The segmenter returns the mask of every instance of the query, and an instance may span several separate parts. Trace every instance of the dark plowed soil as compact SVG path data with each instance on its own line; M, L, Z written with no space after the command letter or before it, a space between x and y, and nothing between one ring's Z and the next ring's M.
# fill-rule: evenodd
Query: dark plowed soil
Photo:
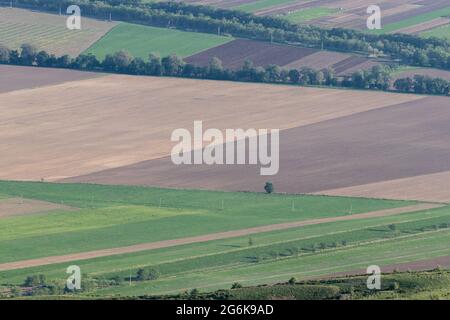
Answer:
M67 181L120 184L155 185L169 187L261 191L265 181L272 180L277 190L281 192L306 193L402 178L450 170L450 110L447 97L428 97L416 101L357 114L345 117L283 131L280 135L280 172L274 176L260 176L258 166L250 165L209 166L205 165L173 165L170 157L138 163L133 165L99 172L84 176L67 179Z
M217 47L212 48L192 56L185 59L186 62L202 66L207 66L213 57L219 58L222 62L224 67L232 69L237 69L241 68L247 59L253 62L254 66L266 66L272 64L283 66L317 52L316 49L305 48L283 45L271 44L267 42L263 42L250 40L238 39Z

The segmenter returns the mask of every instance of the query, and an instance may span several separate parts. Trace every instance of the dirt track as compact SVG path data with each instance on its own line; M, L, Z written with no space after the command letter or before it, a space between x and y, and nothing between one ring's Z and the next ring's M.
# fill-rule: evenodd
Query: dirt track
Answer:
M12 270L58 263L102 257L136 252L157 249L202 242L245 236L253 234L293 228L310 225L358 219L364 219L388 216L404 213L419 211L436 208L442 206L435 204L419 204L417 205L376 211L360 214L319 219L315 219L270 225L256 227L232 231L223 232L199 236L140 244L126 247L106 249L61 256L55 256L22 261L0 264L0 271Z

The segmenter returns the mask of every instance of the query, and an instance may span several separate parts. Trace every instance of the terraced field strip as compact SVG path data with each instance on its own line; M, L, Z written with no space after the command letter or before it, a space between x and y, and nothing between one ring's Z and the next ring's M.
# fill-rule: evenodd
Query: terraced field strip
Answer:
M287 229L316 224L350 220L389 216L409 212L413 212L431 209L441 207L442 205L425 203L416 205L384 210L352 215L319 219L313 219L301 221L269 225L237 230L192 237L147 243L119 248L114 248L67 255L42 258L15 262L0 264L0 271L12 270L58 263L115 255L171 247L180 245L224 239L243 236L265 232Z
M327 250L314 254L283 258L257 263L251 263L244 265L231 265L205 270L193 271L175 276L165 277L152 281L136 282L131 286L114 287L98 290L96 294L142 295L147 294L164 294L184 291L194 288L208 291L227 288L233 283L238 282L244 285L255 285L272 283L285 282L292 277L303 280L324 276L334 273L365 268L370 265L375 264L381 267L398 263L408 263L413 264L417 261L436 258L450 255L450 232L447 228L436 231L425 232L418 234L411 234L400 237L384 239L354 246L348 246ZM65 271L62 267L60 272Z

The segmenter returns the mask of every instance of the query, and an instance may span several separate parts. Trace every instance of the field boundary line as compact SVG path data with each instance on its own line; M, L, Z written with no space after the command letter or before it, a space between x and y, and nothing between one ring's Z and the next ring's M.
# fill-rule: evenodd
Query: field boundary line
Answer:
M282 223L248 228L239 230L235 230L184 238L145 243L129 246L116 248L102 249L93 251L70 254L66 255L54 256L19 261L0 264L0 271L12 270L66 262L78 260L82 260L122 254L172 247L180 245L231 238L272 231L288 229L309 225L357 219L365 219L375 217L380 217L432 209L444 206L440 204L423 203L415 205L369 212L360 214L342 216Z

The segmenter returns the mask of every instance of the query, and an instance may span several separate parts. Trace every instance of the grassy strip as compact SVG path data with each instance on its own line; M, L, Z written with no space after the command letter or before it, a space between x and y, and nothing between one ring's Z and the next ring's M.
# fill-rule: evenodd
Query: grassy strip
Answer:
M181 31L173 29L160 28L124 23L120 23L111 30L103 37L84 52L93 54L99 59L103 59L108 54L112 54L119 51L124 50L137 57L147 60L149 53L153 53L162 57L175 54L181 57L187 57L199 52L225 43L234 39L230 37L215 36L211 34Z
M302 10L292 12L282 17L293 23L301 23L305 22L322 17L327 16L329 16L334 14L339 11L337 10L332 8L320 7L316 7L312 8L309 8Z

